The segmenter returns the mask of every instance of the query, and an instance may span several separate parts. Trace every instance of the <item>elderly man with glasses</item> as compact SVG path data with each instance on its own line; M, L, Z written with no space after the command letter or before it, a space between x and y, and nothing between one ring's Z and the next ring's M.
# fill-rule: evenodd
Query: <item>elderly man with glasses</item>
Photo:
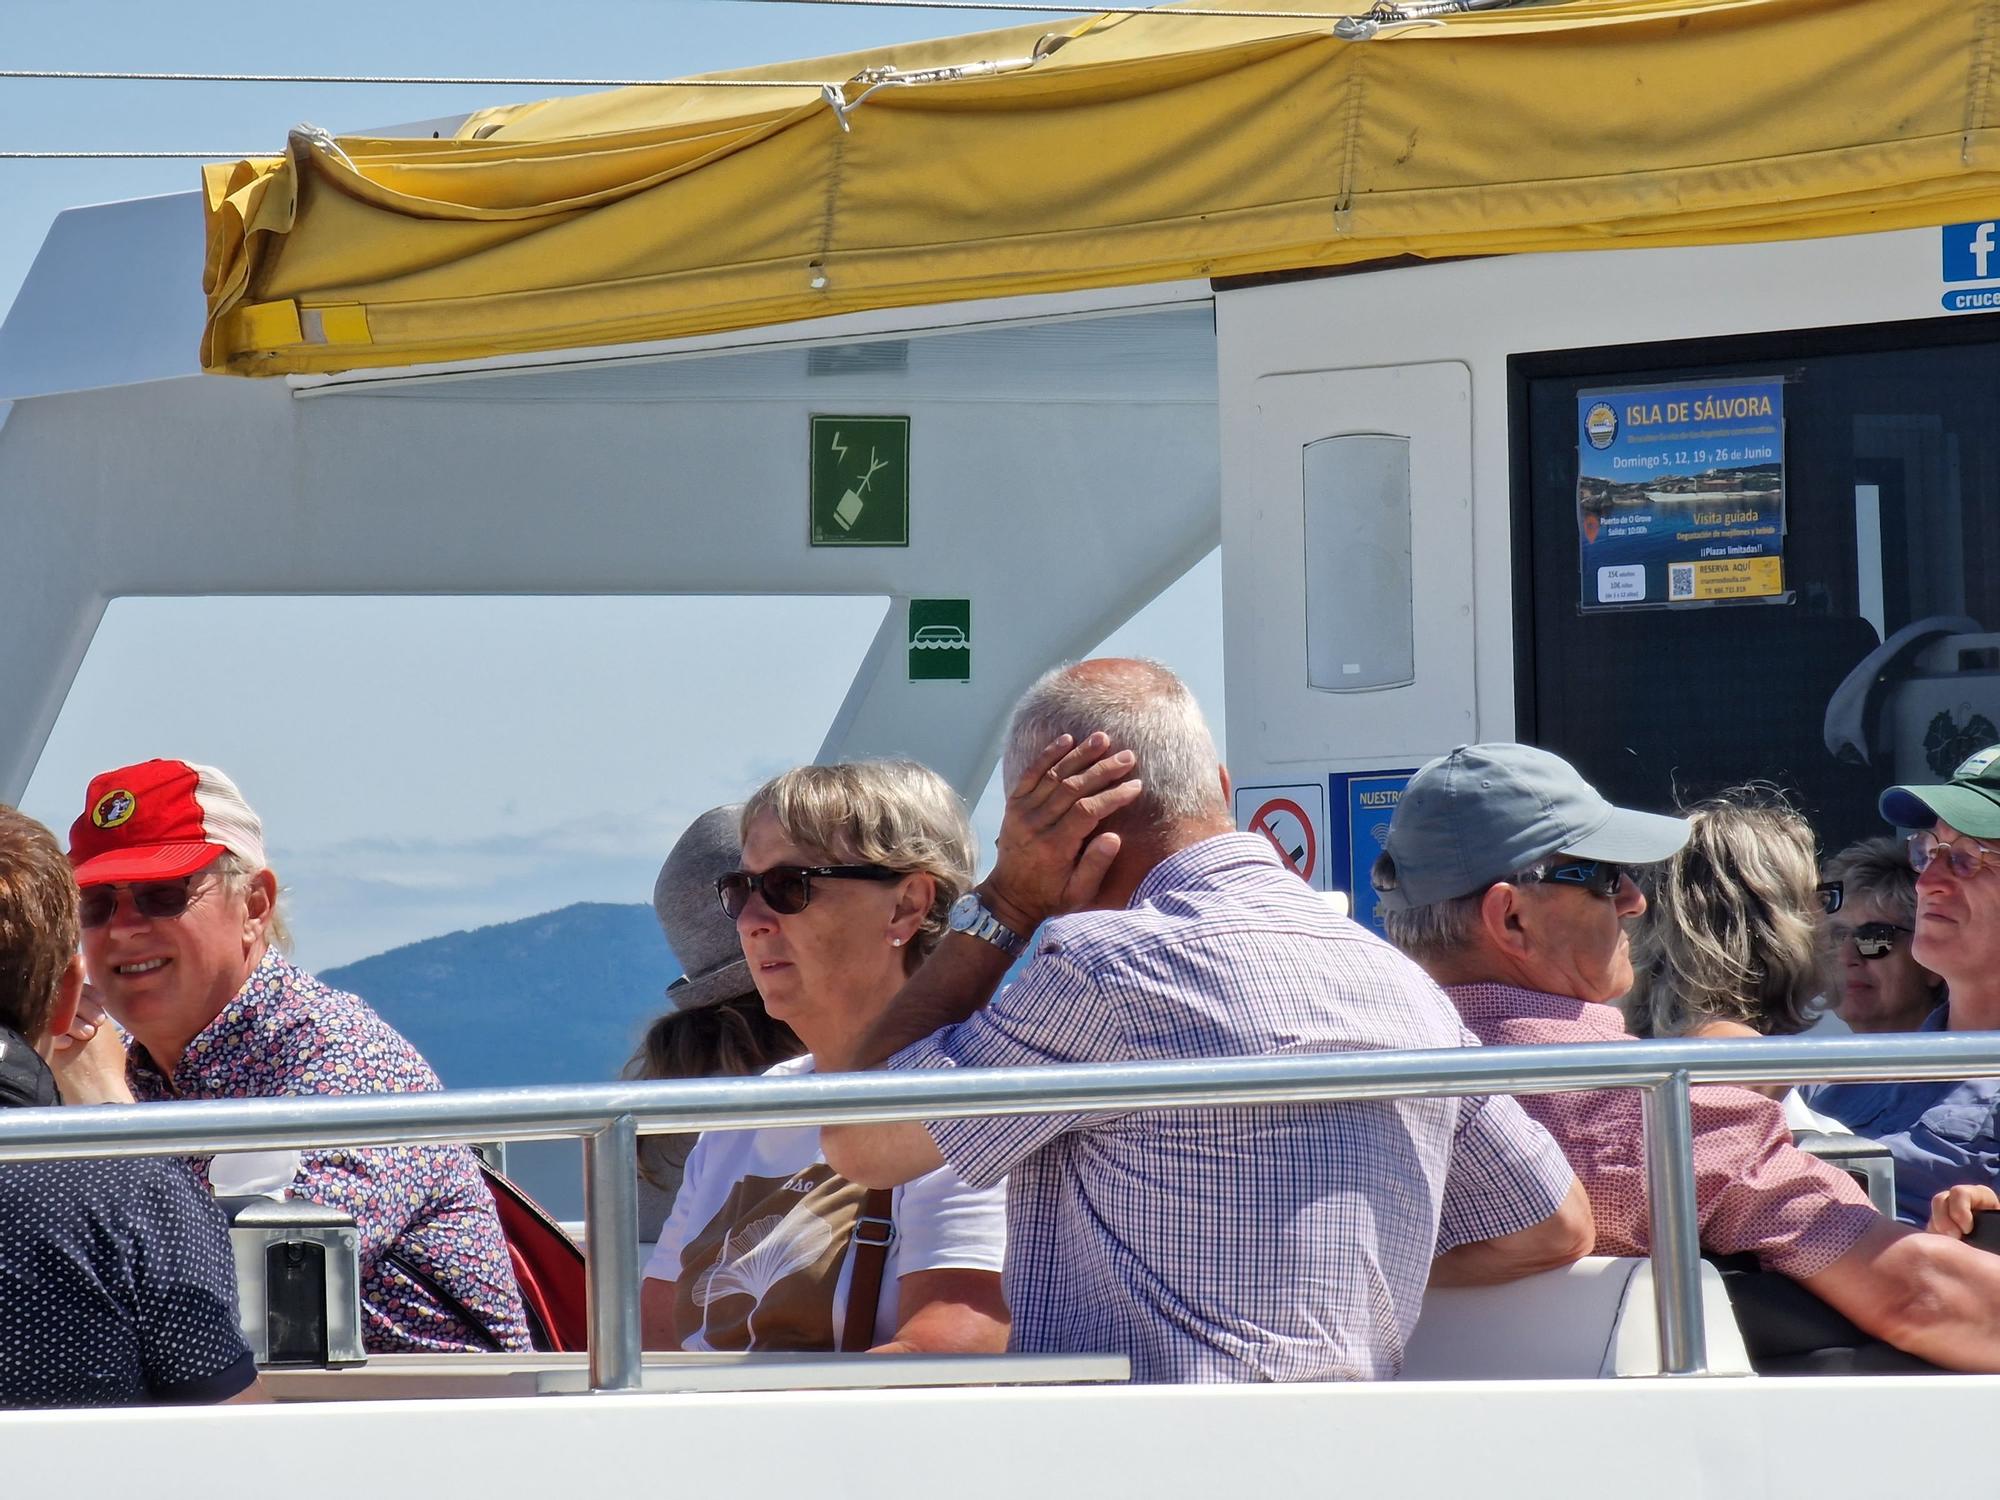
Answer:
M1560 757L1518 743L1463 746L1419 769L1399 803L1373 877L1387 934L1442 984L1472 1032L1488 1046L1630 1041L1616 1004L1634 978L1625 923L1646 909L1628 868L1670 858L1689 836L1683 820L1614 807ZM1878 1215L1851 1177L1794 1147L1778 1102L1743 1087L1699 1087L1691 1090L1700 1242L1711 1254L1753 1254L1761 1266L1801 1283L1867 1334L1935 1365L2000 1372L2000 1260L1942 1235L1918 1233ZM1634 1089L1606 1089L1528 1096L1520 1102L1562 1145L1591 1202L1599 1254L1647 1254L1649 1219L1640 1097Z
M1911 959L1944 980L1947 1002L1930 1011L1920 1031L2000 1031L2000 745L1979 751L1961 764L1945 785L1891 787L1880 798L1883 819L1911 832L1906 843L1911 867L1917 872L1914 932L1908 939ZM1970 1231L1973 1210L2000 1208L1992 1188L2000 1182L1999 1079L1825 1085L1804 1091L1810 1106L1885 1144L1895 1158L1899 1218L1957 1234Z
M68 1104L429 1091L442 1087L423 1057L360 999L327 987L284 957L276 878L266 863L261 822L230 779L212 767L155 759L94 777L69 838L91 994L84 1017L51 1062ZM297 1196L350 1212L359 1231L363 1338L370 1352L494 1351L529 1347L525 1317L492 1197L468 1148L442 1145L257 1154L198 1161L196 1170L215 1191ZM109 1025L95 1025L107 1012L131 1043Z

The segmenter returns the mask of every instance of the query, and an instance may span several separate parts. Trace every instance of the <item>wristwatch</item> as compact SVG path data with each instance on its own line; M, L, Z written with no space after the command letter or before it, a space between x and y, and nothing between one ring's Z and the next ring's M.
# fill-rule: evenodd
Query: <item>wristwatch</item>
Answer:
M986 941L1011 956L1017 956L1025 949L1027 938L1008 929L984 904L976 891L968 891L957 899L949 909L948 926L950 931L961 933Z

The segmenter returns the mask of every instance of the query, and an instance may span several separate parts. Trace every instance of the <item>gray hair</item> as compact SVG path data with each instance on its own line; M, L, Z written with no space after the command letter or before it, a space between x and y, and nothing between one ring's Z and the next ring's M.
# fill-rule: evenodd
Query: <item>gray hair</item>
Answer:
M1399 909L1377 908L1377 917L1389 942L1418 963L1447 959L1471 946L1479 929L1481 906L1485 892L1455 897L1425 906Z
M1081 740L1096 730L1106 732L1115 747L1132 750L1137 758L1135 773L1145 784L1137 807L1141 815L1162 828L1228 817L1218 772L1220 761L1210 729L1192 693L1175 673L1157 662L1137 659L1121 663L1117 672L1084 673L1071 663L1048 671L1021 698L1010 722L1002 779L1009 790L1049 744L1064 733Z
M1475 891L1421 906L1402 908L1378 906L1376 915L1389 942L1419 964L1450 959L1472 947L1480 931L1482 899L1494 884L1532 885L1546 879L1548 863L1540 862L1497 879ZM1386 852L1377 857L1370 878L1377 891L1393 889L1398 881L1394 859Z
M877 864L901 871L930 874L936 886L931 908L908 951L911 968L943 939L950 905L973 884L975 840L963 800L935 771L912 760L880 760L797 767L770 780L744 803L740 825L744 837L759 816L772 815L788 843L822 852L834 861Z
M1822 874L1825 882L1842 886L1843 894L1868 899L1896 912L1902 924L1914 925L1916 901L1916 873L1910 865L1904 841L1894 836L1882 836L1852 843L1827 861Z
M1710 1020L1732 1020L1764 1035L1793 1035L1813 1024L1828 986L1824 950L1819 938L1815 836L1804 818L1774 789L1746 785L1686 809L1690 840L1676 856L1647 871L1642 882L1649 905L1633 939L1635 982L1624 1007L1635 1035L1682 1036Z
M233 853L224 852L210 866L221 878L224 890L232 897L241 895L265 867L258 866ZM291 952L293 938L283 910L282 899L286 893L280 888L274 891L272 904L265 920L265 938L270 945L285 953Z

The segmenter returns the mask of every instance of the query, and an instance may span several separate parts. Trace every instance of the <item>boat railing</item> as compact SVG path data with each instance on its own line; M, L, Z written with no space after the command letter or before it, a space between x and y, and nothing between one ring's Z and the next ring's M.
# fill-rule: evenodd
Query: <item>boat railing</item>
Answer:
M1810 1081L1932 1080L2000 1076L2000 1034L1924 1034L1809 1040L1794 1038L1328 1053L1031 1068L872 1072L781 1078L637 1082L329 1098L297 1097L0 1111L0 1161L476 1141L579 1138L583 1141L589 1278L589 1378L593 1390L633 1390L641 1385L642 1350L638 1305L637 1138L643 1134L969 1117L1558 1092L1605 1088L1641 1089L1651 1216L1650 1243L1663 1377L1708 1374L1703 1323L1689 1088L1697 1083L1774 1084Z

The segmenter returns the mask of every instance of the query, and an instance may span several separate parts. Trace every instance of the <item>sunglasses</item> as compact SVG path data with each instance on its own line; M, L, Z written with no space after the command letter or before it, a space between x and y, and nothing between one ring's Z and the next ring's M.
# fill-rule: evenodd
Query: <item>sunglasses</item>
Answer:
M1951 872L1960 879L1973 879L1993 861L2000 860L2000 851L1971 839L1962 844L1938 839L1934 832L1926 830L1909 835L1906 846L1911 867L1921 875L1940 857L1945 859Z
M715 884L723 912L734 921L746 906L752 894L760 892L771 911L780 915L794 915L804 910L811 901L811 881L815 879L853 879L883 882L902 879L908 872L873 864L809 867L778 865L761 872L734 871L719 878Z
M1815 893L1825 914L1831 915L1841 910L1844 900L1844 888L1842 882L1831 882L1815 886Z
M1581 886L1592 894L1608 899L1616 897L1627 874L1627 866L1606 861L1577 861L1548 867L1538 878L1542 882Z
M194 875L172 880L134 883L122 886L113 884L97 885L86 888L80 893L79 922L83 928L99 928L111 920L116 910L118 891L123 890L129 893L134 911L141 917L158 920L175 919L184 914L191 902Z
M1887 922L1870 922L1850 927L1844 924L1830 924L1827 930L1835 949L1851 939L1862 959L1874 960L1886 957L1894 951L1899 936L1912 933L1911 928Z

